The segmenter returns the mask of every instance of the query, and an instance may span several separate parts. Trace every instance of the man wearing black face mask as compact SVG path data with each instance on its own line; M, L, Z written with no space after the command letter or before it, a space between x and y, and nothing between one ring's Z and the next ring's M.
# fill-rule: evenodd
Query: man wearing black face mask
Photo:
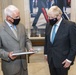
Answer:
M2 67L3 75L28 75L28 71L27 66L26 56L25 55L17 56L13 56L11 55L15 52L25 52L27 48L28 51L33 51L31 41L28 39L24 25L23 26L20 22L19 24L20 20L20 13L18 9L18 8L13 5L10 5L4 9L5 20L4 21L0 26L0 56L2 63Z
M55 19L49 19L49 22L52 26L58 21L57 18L53 18Z
M19 17L15 19L11 17L14 21L11 23L14 25L18 25L20 21L20 17Z
M76 35L76 24L73 22L66 20L61 17L62 16L62 12L60 8L57 6L52 6L47 12L49 20L49 24L46 25L45 35L45 39L44 54L47 61L48 61L50 73L52 75L68 75L68 71L71 65L73 64L75 56L76 50L76 39L75 41Z

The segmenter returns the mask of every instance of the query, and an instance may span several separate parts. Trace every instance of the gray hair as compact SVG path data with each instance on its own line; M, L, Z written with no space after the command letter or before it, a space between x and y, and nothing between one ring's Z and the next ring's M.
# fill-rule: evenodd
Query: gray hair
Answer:
M12 18L12 14L16 12L14 11L19 11L19 10L16 6L12 5L10 5L4 9L4 18L5 20L7 16L11 16Z

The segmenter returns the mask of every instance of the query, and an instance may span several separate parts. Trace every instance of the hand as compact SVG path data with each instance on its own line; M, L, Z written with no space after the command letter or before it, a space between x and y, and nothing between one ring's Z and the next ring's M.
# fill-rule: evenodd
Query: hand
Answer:
M33 52L35 50L32 48L28 51Z
M30 52L34 52L34 49L32 48L28 51ZM29 55L35 54L33 53Z
M13 52L9 52L8 57L12 59L13 60L18 56L12 56Z
M66 60L65 60L61 63L65 65L62 67L66 68L70 67L71 63Z

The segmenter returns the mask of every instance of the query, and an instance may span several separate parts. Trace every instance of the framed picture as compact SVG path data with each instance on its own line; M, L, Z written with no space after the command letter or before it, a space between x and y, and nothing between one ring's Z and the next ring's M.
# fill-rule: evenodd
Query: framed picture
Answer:
M45 33L45 29L46 25L48 22L47 10L51 7L51 6L56 5L61 9L63 13L62 17L68 20L70 20L71 16L70 18L71 10L70 12L71 6L71 0L29 0L29 4L30 16L30 33L29 37L33 39L44 39Z

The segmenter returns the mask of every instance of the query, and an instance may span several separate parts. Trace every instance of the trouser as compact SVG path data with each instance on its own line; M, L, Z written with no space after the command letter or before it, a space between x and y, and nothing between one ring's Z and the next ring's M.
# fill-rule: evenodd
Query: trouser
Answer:
M14 75L28 75L28 71L26 70L21 69L17 74Z
M49 65L50 75L68 75L68 68L60 67L61 68L57 68L54 66L53 59Z
M26 70L20 69L20 71L19 72L15 74L11 74L11 75L28 75L28 71ZM4 73L2 74L5 75L10 75L10 74Z

